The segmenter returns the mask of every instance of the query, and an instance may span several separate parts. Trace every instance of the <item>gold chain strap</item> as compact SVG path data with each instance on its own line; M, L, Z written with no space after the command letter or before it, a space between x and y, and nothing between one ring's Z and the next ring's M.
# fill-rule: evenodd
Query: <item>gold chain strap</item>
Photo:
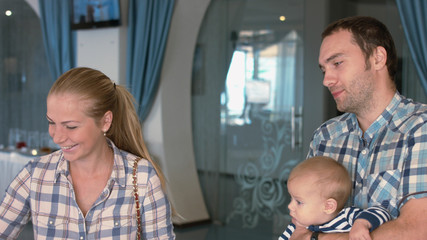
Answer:
M142 228L141 225L141 221L140 206L138 190L137 179L137 174L138 162L140 159L141 158L137 158L134 160L133 171L133 184L134 196L136 205L137 225L137 240L140 240L141 238L141 232Z

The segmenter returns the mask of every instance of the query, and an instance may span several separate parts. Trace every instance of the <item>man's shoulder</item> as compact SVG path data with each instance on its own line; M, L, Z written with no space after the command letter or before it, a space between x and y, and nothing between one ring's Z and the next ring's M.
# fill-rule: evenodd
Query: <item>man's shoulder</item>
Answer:
M407 114L418 115L426 115L427 113L427 104L422 103L414 101L413 99L403 97L399 104L397 109L396 112L403 112Z
M427 105L425 104L416 102L411 99L407 98L403 98L394 112L392 113L393 117L391 123L391 125L400 131L405 132L425 126L427 127Z
M354 114L348 113L344 113L344 114L337 116L326 121L317 128L314 132L314 136L318 136L316 137L322 136L322 138L332 138L337 136L338 135L346 134L354 130L357 125L357 122L355 122L355 118Z
M337 125L346 125L353 122L353 117L351 116L355 114L348 113L344 113L340 115L339 115L328 120L323 123L320 127L324 126Z

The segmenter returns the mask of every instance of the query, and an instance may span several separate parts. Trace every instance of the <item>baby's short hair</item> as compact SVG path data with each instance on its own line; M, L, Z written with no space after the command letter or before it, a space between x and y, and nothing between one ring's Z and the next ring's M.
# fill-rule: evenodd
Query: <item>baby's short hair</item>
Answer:
M347 201L350 195L351 191L351 181L350 176L346 168L335 160L329 157L323 156L316 156L305 160L297 165L291 172L289 176L288 182L291 181L297 177L303 177L310 174L318 179L314 183L317 188L321 189L321 194L325 199L334 198L337 202L337 212L344 208Z

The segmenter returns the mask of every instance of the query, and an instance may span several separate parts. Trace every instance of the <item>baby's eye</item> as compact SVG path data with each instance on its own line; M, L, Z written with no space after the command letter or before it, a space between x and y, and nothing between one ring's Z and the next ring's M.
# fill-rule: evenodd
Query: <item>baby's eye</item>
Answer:
M298 205L302 205L303 203L300 201L296 200L296 201Z

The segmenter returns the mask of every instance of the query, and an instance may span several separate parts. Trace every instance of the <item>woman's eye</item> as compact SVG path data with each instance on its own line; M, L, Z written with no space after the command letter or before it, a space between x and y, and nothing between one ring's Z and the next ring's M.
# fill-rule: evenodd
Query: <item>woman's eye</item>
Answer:
M78 128L75 126L66 126L66 128L72 130Z

